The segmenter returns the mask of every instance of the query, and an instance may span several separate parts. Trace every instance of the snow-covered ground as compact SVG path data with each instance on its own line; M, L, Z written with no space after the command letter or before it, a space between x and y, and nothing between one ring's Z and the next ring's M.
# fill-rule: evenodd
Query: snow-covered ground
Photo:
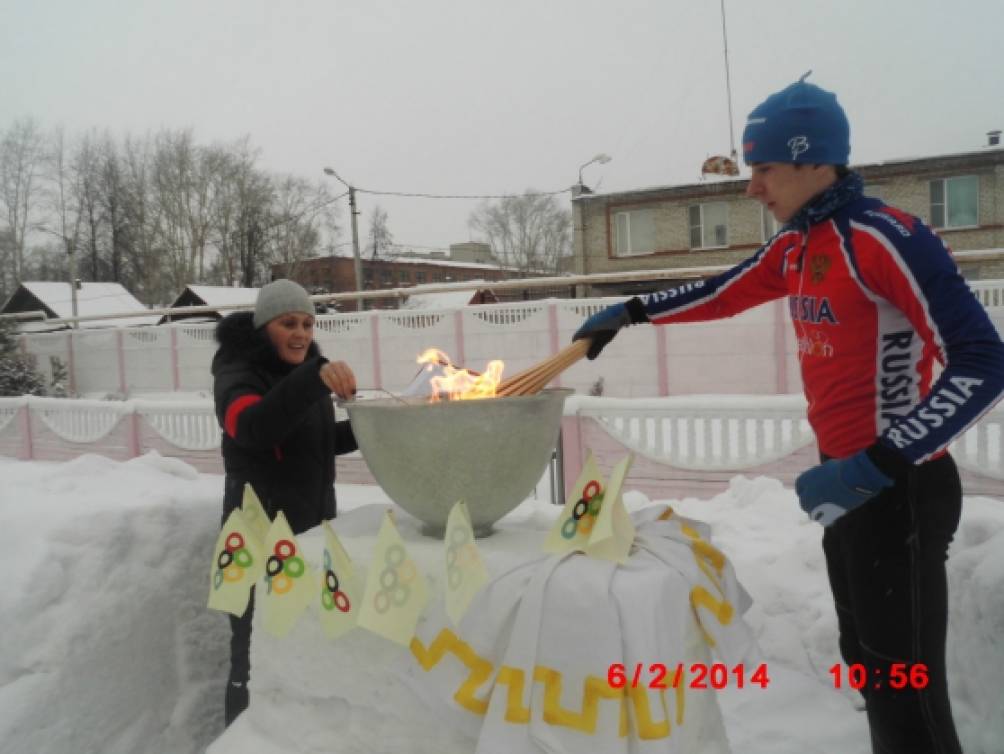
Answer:
M420 709L402 685L390 684L369 718L351 719L352 698L320 708L307 703L310 689L286 688L262 714L248 715L223 735L222 702L228 635L226 617L205 609L209 564L218 527L222 477L199 474L183 463L151 454L122 463L89 454L64 463L0 461L0 567L4 576L0 612L0 752L101 752L211 752L417 751L407 743L434 730L433 724L399 712L401 704ZM867 724L852 692L834 690L828 668L837 661L836 628L819 542L821 530L803 517L792 492L773 479L736 477L728 491L711 500L668 500L679 513L708 522L716 543L730 558L755 603L746 617L756 634L771 673L771 687L723 691L719 698L734 753L868 752ZM1004 501L967 497L961 526L949 560L951 599L949 664L954 710L965 750L971 754L1004 753ZM508 518L499 543L517 538L508 525L542 536L557 513L544 492L529 498ZM377 488L338 485L339 507L344 513L388 501ZM371 687L373 666L364 655L356 661L357 677L332 681L336 688ZM279 686L283 667L260 662L253 683L266 692ZM349 749L336 748L349 722L369 732ZM631 511L653 504L637 492L624 498ZM439 730L442 749L463 739ZM384 640L367 635L374 652L387 651ZM318 673L309 683L314 692L329 680ZM310 672L307 660L297 671Z

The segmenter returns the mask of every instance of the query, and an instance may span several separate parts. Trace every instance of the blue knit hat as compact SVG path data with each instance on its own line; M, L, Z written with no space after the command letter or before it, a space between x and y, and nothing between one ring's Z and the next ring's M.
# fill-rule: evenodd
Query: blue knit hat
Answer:
M746 164L773 162L808 164L847 165L850 151L848 119L834 94L805 81L811 71L801 77L799 81L770 96L750 113L743 134L743 151Z

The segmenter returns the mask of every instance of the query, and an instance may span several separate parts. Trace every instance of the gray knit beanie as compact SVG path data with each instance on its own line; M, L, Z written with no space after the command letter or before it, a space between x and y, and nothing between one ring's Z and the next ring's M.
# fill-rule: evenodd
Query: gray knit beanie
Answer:
M256 329L263 326L276 317L289 312L298 312L314 315L315 310L305 289L295 282L287 279L278 279L262 287L258 294L254 311L253 324Z

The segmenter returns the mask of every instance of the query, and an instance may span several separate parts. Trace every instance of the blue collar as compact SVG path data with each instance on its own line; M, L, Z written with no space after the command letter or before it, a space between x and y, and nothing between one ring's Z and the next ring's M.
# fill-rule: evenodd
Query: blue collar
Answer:
M862 197L864 190L863 180L859 174L852 172L829 187L804 206L785 224L785 228L798 230L806 234L811 226L825 220L847 204Z

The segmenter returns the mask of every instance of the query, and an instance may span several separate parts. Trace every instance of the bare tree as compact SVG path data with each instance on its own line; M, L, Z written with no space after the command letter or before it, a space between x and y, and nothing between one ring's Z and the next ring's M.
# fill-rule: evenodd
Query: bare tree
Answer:
M305 259L316 256L321 246L321 234L326 222L330 223L330 209L334 202L325 183L312 184L305 179L288 176L274 181L275 190L273 196L269 237L269 264L285 264L289 277L295 277L298 264Z
M72 155L72 168L74 176L73 189L82 227L80 242L80 246L87 256L88 278L93 281L106 279L106 265L104 244L106 239L105 226L106 218L101 193L102 163L101 149L97 135L92 131L81 138L77 143Z
M109 276L112 281L124 283L128 273L125 269L124 258L128 230L126 206L128 201L119 152L110 135L105 134L97 148L98 176L97 194L103 216L107 226L109 238L108 259L107 258Z
M38 225L39 229L56 237L70 260L70 274L75 274L76 254L78 249L83 216L77 187L78 177L68 151L64 129L61 125L51 131L47 146L44 173L47 180L44 193L46 198L45 205L51 219L51 223Z
M126 135L121 141L94 131L74 140L59 127L45 140L33 120L22 120L0 134L0 205L6 212L0 219L0 296L28 271L49 280L55 275L68 276L68 264L79 263L81 276L92 280L111 279L124 284L146 303L166 303L185 285L196 281L253 286L269 280L271 264L293 265L318 253L326 239L333 250L339 235L336 206L327 185L293 177L272 177L257 167L258 154L246 137L232 144L199 146L191 131L165 131L140 137ZM29 261L25 245L34 241ZM380 243L390 243L388 233ZM40 231L45 238L32 239Z
M6 230L9 235L9 243L0 244L0 294L4 297L21 280L25 259L26 238L37 199L36 178L42 162L44 139L37 123L32 118L23 118L16 121L9 127L0 140L0 196L5 212Z
M64 246L61 242L53 240L48 242L44 245L34 245L27 255L25 270L26 279L41 281L57 281L66 282L68 278L68 260Z
M561 207L555 196L541 196L528 189L522 196L484 202L470 214L468 225L490 245L495 256L503 265L517 269L522 274L539 272L550 273L557 271L560 258L571 252L571 212Z
M212 211L211 173L216 162L214 153L203 150L196 145L191 130L175 132L164 131L155 136L152 180L156 201L160 208L157 231L165 253L170 281L176 292L201 277L205 267L205 255L209 239Z
M216 201L213 207L212 228L216 243L217 256L211 275L216 281L226 285L238 284L251 288L258 282L264 280L265 230L269 222L269 207L272 200L273 186L269 178L255 168L257 151L252 149L248 139L244 138L228 148L218 147L222 167L214 176Z
M339 221L339 203L335 202L334 197L321 208L320 221L321 230L323 241L323 250L329 256L335 256L339 246L343 245L340 241L342 234L342 228Z
M370 253L371 259L377 259L381 252L385 252L393 245L393 236L388 227L387 217L387 212L380 206L376 205L370 217L369 238L367 249Z
M140 141L126 136L123 146L121 163L122 197L122 248L127 269L125 280L140 299L147 302L165 302L172 293L164 274L166 268L163 239L160 230L163 224L161 217L164 213L153 186L153 156L149 137Z

